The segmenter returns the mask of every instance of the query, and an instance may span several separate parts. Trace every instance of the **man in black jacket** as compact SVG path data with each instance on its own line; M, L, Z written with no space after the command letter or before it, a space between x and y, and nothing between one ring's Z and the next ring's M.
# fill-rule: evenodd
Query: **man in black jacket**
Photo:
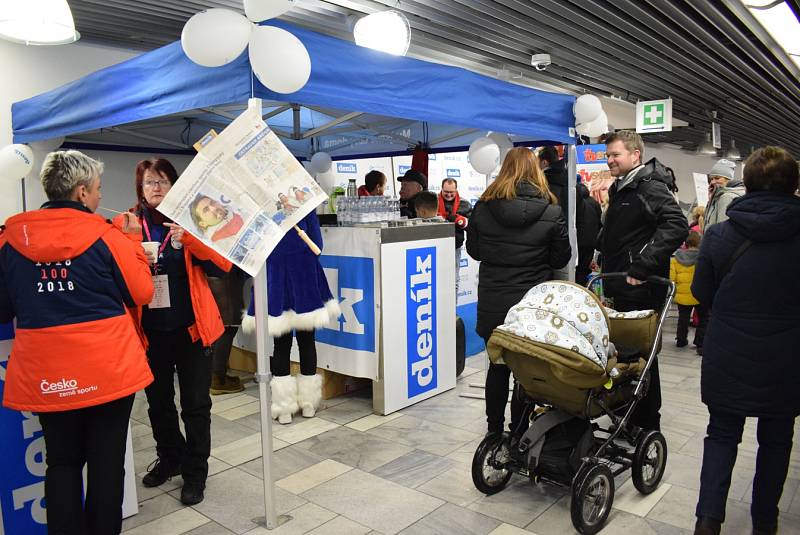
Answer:
M568 188L570 183L566 166L565 161L560 159L556 148L552 146L545 146L538 152L539 164L547 180L549 188L558 200L558 204L562 209L562 214L569 227ZM577 211L577 202L576 204L576 213Z
M612 133L606 140L609 170L616 180L609 190L609 203L597 248L602 252L602 269L603 273L626 272L627 281L615 280L604 281L604 295L613 298L615 310L622 311L649 309L661 310L666 296L666 287L643 283L648 276L655 275L668 279L670 257L688 235L688 222L671 191L674 186L673 176L655 158L643 165L644 144L640 136L631 130ZM641 401L631 420L633 424L646 429L659 429L661 400L659 372L656 360L652 365L650 386L647 395Z
M465 237L465 230L468 224L468 219L471 215L472 207L469 202L460 198L457 187L457 181L452 178L447 178L442 181L441 191L438 200L438 214L447 221L451 222L455 224L455 246L456 252L455 256L456 276L456 292L458 292L460 277L459 277L461 253Z
M590 196L589 190L585 184L580 183L577 185L576 204L581 209L576 209L576 229L578 249L578 263L576 267L575 280L578 284L586 286L591 270L591 264L594 254L596 240L602 226L602 211L598 202Z
M427 177L422 173L413 169L409 169L403 176L397 180L402 184L399 192L401 216L405 216L410 219L416 218L417 216L414 206L414 199L417 194L422 191L427 191Z

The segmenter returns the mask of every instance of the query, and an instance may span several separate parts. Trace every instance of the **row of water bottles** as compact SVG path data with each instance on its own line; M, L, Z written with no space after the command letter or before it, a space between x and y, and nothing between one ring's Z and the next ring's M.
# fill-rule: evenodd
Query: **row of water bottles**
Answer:
M336 207L337 221L341 224L346 225L360 223L373 223L387 221L394 221L400 219L400 200L396 197L379 196L365 197L348 197L338 197L336 200Z

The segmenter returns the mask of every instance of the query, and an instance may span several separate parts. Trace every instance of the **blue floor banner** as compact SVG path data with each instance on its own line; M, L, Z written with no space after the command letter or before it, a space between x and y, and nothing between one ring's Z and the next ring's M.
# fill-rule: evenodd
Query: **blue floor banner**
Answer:
M32 413L15 411L0 407L0 489L0 534L19 534L34 535L46 533L46 515L44 498L45 454L44 437L37 417ZM1 324L0 329L0 399L5 388L6 368L14 336L12 324Z

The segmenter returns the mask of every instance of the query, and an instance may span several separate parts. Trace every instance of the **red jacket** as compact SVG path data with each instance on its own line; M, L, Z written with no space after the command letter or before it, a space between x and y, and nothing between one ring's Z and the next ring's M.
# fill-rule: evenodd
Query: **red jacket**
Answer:
M62 411L98 405L127 396L147 386L153 380L142 343L127 309L149 302L152 297L153 286L147 261L135 237L126 236L101 217L70 201L48 202L43 209L16 215L8 220L0 241L0 323L16 319L16 334L8 364L3 404L11 409L41 412Z
M202 261L211 261L224 271L230 271L232 263L220 255L187 232L184 232L181 240L184 246L184 255L188 277L191 302L196 323L189 328L193 340L200 339L204 347L211 346L224 332L225 328L218 307L208 284L207 279L202 267L193 263L192 257ZM114 220L114 225L121 228L123 224L123 216L119 215ZM138 326L141 332L141 310L137 310L136 314Z

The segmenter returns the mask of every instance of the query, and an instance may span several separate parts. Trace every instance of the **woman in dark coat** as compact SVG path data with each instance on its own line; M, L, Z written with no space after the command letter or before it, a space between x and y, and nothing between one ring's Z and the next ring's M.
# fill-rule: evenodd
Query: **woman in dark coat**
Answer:
M476 332L487 341L495 327L503 324L508 310L520 300L530 288L552 278L553 270L563 268L572 256L566 225L556 198L550 191L535 154L527 148L521 147L510 150L495 181L488 187L474 207L467 231L467 252L474 259L480 261ZM486 412L489 433L502 433L510 370L504 364L490 364L486 380ZM511 431L516 431L522 417L522 404L512 402Z
M796 346L800 333L800 278L796 275L800 261L800 200L794 194L798 187L798 166L790 154L776 146L756 150L745 163L744 176L746 195L733 201L728 210L729 220L707 228L700 251L691 291L703 305L713 307L704 344L700 393L710 415L705 441L695 534L718 534L725 517L725 506L733 469L746 417L758 417L757 439L759 444L753 488L751 512L754 534L777 533L778 503L787 473L792 444L794 420L800 412L800 370Z

